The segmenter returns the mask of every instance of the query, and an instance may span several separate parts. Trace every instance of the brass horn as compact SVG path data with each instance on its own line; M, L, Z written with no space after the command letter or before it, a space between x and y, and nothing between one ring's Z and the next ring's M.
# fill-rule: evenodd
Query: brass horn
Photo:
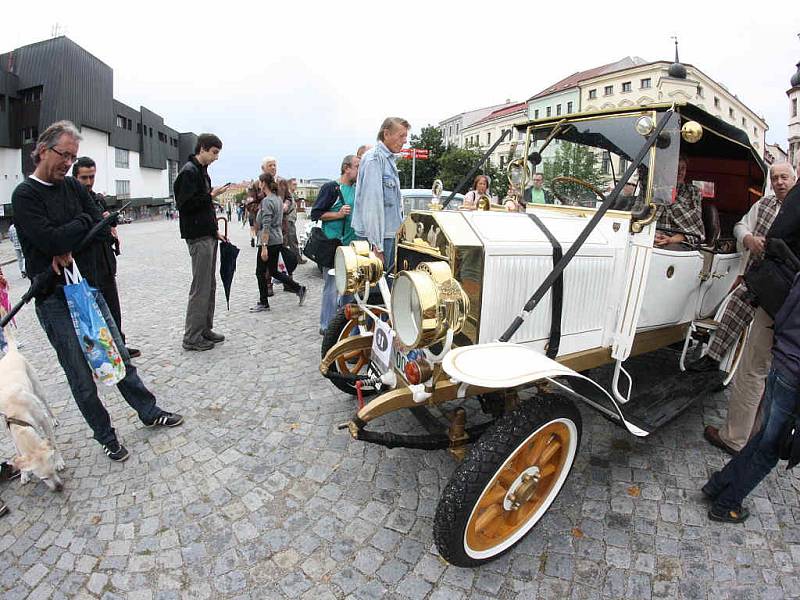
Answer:
M478 199L476 205L477 210L489 211L491 208L491 198L486 194L482 194Z

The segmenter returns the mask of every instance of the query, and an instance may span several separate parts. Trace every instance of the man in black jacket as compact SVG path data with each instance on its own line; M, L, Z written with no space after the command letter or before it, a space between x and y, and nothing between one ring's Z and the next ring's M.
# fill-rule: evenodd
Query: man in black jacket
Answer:
M81 273L91 286L95 288L103 267L102 247L111 240L108 225L80 253L76 250L93 226L102 219L100 213L84 187L76 180L66 175L72 162L76 159L81 137L74 125L66 121L60 121L47 128L38 139L32 157L36 167L34 173L17 186L12 195L12 203L20 240L27 263L27 272L31 280L52 270L57 274L47 288L41 290L36 297L37 317L57 355L79 409L111 460L122 461L128 457L128 452L119 442L107 411L98 398L95 384L75 330L63 290L62 268L76 263ZM155 397L144 385L132 363L102 293L97 292L96 301L125 364L126 376L117 385L124 399L136 410L141 421L148 426L178 426L184 421L180 415L166 412L157 406Z
M224 341L224 336L213 331L213 321L215 308L217 241L226 239L218 232L213 198L225 191L229 185L213 188L206 168L218 158L223 144L215 134L199 134L195 150L179 173L174 184L174 192L179 215L181 237L186 240L192 264L192 280L188 300L183 341L183 348L192 351L203 351L212 349L216 343Z
M116 255L119 254L119 240L115 227L111 227L112 241L102 246L100 264L102 270L96 283L103 296L116 323L123 341L127 341L121 325L121 308L116 281L117 265ZM72 174L86 189L90 197L104 217L108 215L108 207L102 194L95 193L93 189L97 170L95 160L85 156L78 159L72 166ZM141 354L140 350L126 346L131 358L138 358Z

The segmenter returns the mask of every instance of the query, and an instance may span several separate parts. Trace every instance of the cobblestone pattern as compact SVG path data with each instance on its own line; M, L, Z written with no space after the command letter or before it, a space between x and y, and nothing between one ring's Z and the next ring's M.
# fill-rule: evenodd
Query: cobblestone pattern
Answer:
M249 314L246 308L255 302L254 255L244 231L234 223L231 234L242 249L229 313L218 300L217 327L229 340L209 353L186 353L180 347L190 262L174 221L124 225L119 280L128 342L144 351L137 365L164 408L185 414L185 426L172 430L146 431L115 389L103 389L103 398L132 457L123 465L110 462L92 438L69 393L65 379L30 307L19 314L20 337L45 386L50 405L61 422L56 434L67 463L64 494L50 494L42 483L4 485L0 492L12 511L0 521L0 590L3 598L162 598L410 598L415 599L510 598L783 598L800 596L800 480L784 470L771 475L750 498L754 514L743 527L710 523L698 490L711 470L721 467L727 457L701 440L703 422L720 422L726 409L723 395L711 397L662 430L640 441L583 407L584 437L575 467L561 495L534 531L510 554L477 570L464 570L447 565L436 555L431 530L438 498L455 466L448 453L387 449L353 442L334 426L350 417L355 404L318 375L318 315L321 280L313 265L301 266L297 275L311 290L305 308L277 285L271 313ZM389 418L392 428L402 429L413 426L406 414ZM16 297L23 289L17 273L7 270ZM11 442L0 437L0 456L11 457Z

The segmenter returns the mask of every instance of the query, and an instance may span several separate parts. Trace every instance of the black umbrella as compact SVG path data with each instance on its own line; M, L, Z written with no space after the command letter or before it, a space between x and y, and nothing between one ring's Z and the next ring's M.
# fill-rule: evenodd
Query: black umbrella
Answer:
M216 221L223 221L225 230L225 241L220 241L220 277L222 281L225 292L228 310L230 307L230 291L233 278L236 268L236 262L240 249L228 240L228 220L224 217L219 217Z

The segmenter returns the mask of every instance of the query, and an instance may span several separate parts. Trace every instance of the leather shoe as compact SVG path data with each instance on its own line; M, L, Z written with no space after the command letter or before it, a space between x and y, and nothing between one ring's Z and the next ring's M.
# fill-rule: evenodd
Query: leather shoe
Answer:
M703 435L708 442L714 446L723 450L732 456L736 456L738 452L723 441L720 437L718 428L710 425L705 427Z
M141 356L141 351L138 349L130 347L126 347L130 358L137 358Z
M182 347L183 345L184 350L193 351L205 351L213 349L216 345L212 342L204 339L204 340L198 342L192 343L183 342Z
M203 333L203 338L214 343L219 343L225 341L225 336L217 333L211 330L210 330Z

